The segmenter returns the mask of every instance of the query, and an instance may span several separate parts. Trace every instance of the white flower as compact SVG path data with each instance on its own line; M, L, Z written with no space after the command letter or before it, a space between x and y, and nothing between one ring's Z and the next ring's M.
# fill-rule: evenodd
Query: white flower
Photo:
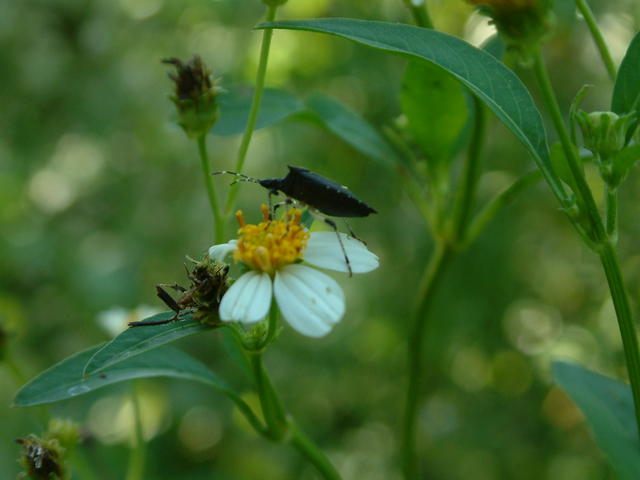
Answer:
M235 259L244 263L251 269L239 277L222 298L219 310L221 320L251 323L261 320L268 314L273 295L284 318L295 329L306 336L317 337L325 336L343 316L345 311L344 293L336 281L327 275L299 261L318 267L347 273L349 269L336 234L332 232L307 232L300 223L300 210L290 210L286 220L269 220L267 208L263 206L264 221L257 225L245 224L241 211L236 215L241 226L239 239L211 247L208 255L214 260L220 262L232 252ZM344 234L339 233L353 273L366 273L378 267L378 257L369 251L363 243Z

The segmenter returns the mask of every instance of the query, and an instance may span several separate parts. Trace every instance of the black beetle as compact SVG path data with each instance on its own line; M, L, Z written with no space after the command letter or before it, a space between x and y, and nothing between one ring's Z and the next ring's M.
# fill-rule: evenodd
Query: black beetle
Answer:
M308 206L311 212L315 211L328 216L346 218L365 217L377 211L354 195L345 187L325 177L303 167L288 165L289 173L283 178L254 179L243 174L230 171L223 171L213 172L212 175L225 174L231 174L239 177L237 181L245 181L257 183L269 190L270 197L274 194L283 193L289 200L284 204L289 204L293 201ZM317 215L338 234L336 223L321 215ZM343 252L349 273L351 276L351 267L339 234L338 239ZM357 238L349 227L351 237Z

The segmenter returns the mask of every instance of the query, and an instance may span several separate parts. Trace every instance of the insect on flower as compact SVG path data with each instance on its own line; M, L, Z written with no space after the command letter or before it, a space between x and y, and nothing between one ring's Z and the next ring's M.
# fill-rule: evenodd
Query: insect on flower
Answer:
M188 289L177 284L161 284L156 286L157 296L174 312L174 316L168 319L153 321L141 321L128 323L130 327L148 326L165 324L179 319L182 312L186 310L190 311L196 319L204 322L209 320L211 316L217 317L218 310L222 297L228 288L227 277L229 267L211 263L208 258L197 263L191 272L186 270L191 283ZM182 294L176 301L164 287L170 288Z
M256 323L268 314L273 296L285 320L297 331L308 336L319 337L327 334L345 313L345 295L335 280L313 267L343 272L348 272L341 253L345 250L351 259L350 269L355 273L365 273L376 269L379 264L378 257L367 249L363 243L339 232L337 240L332 232L309 232L301 223L302 210L292 209L286 212L282 219L272 219L268 207L262 204L263 221L257 224L246 223L242 211L237 211L236 217L240 225L239 238L209 248L209 257L217 262L223 262L226 256L232 253L235 260L243 263L249 269L235 281L224 295L220 304L219 314L222 321L237 321L245 323ZM341 252L339 239L343 248Z
M232 183L243 181L257 183L269 191L269 201L271 218L279 206L295 203L309 207L310 212L334 230L338 239L346 263L349 276L353 275L349 260L335 222L326 216L346 218L365 217L377 211L357 197L345 187L323 176L302 167L288 165L289 171L285 177L279 178L255 179L240 173L229 171L223 171L213 172L213 175L224 174L232 174L239 178ZM271 207L271 196L281 193L286 197L285 201ZM357 238L347 223L351 237Z

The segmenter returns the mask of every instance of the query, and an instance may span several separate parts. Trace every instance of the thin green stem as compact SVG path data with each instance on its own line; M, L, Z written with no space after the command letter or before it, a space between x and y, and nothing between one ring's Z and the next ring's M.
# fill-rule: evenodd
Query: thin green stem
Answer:
M592 11L589 6L586 0L575 0L576 4L586 23L606 69L611 81L615 81L617 73L617 70L612 58L609 50Z
M198 148L201 164L202 172L214 221L214 239L216 244L219 244L223 242L224 234L224 220L221 214L211 174L211 170L209 160L206 143L206 136L204 135L197 139Z
M579 204L588 218L591 234L595 243L599 244L607 240L603 223L593 196L585 178L581 161L575 147L571 141L569 133L564 121L556 96L551 84L545 64L540 51L538 49L534 54L534 73L539 84L546 104L563 148L564 153L575 183L575 193Z
M640 433L640 354L637 333L632 314L628 295L624 283L615 248L611 242L607 241L599 253L600 259L604 269L614 305L623 343L629 378L633 395L638 430Z
M338 472L321 450L306 436L286 413L277 393L263 365L261 353L249 353L257 391L265 420L267 424L267 437L276 442L288 442L306 458L309 462L313 464L325 480L341 480Z
M70 462L73 468L78 475L82 480L95 480L98 478L93 469L89 460L88 461L86 450L81 446L77 446L72 449L70 457ZM82 449L82 452L78 451Z
M285 411L269 377L264 368L262 361L262 354L258 352L249 354L256 388L259 398L270 438L277 441L281 440L287 432L288 428L288 423Z
M325 480L341 480L340 475L323 452L295 425L291 425L290 439L289 442L298 452L314 465Z
M609 238L614 245L617 241L618 233L618 196L617 189L606 185L606 194L605 201L606 205L605 210L606 231Z
M629 301L620 269L616 251L611 241L608 237L600 215L588 185L584 176L576 149L570 141L569 135L562 119L561 113L539 50L534 57L534 67L537 78L542 88L543 95L550 111L557 131L562 143L576 187L575 192L578 197L580 207L589 220L591 228L590 234L604 269L615 308L619 327L621 334L634 401L638 429L640 432L640 353Z
M417 480L419 476L419 468L416 447L416 431L418 407L421 395L424 364L423 354L424 338L427 325L428 314L435 295L437 285L452 255L451 247L440 241L436 246L425 271L419 288L418 303L409 336L408 352L409 356L409 363L408 384L402 431L402 461L404 473L406 480Z
M484 143L486 127L486 114L485 107L479 99L474 96L474 106L475 118L473 134L467 153L467 158L463 168L458 194L454 205L453 222L453 236L452 240L458 245L464 239L477 189L478 180L482 171L482 166L481 157Z
M139 401L139 384L134 381L132 385L131 400L132 400L134 424L134 443L131 450L131 454L126 479L129 480L142 480L144 477L145 453L145 444L143 432L141 413Z
M26 378L8 351L6 351L4 356L2 360L4 361L5 365L18 385L24 385L26 382Z
M262 41L254 94L246 128L241 141L236 161L235 171L241 174L242 172L255 127L259 111L264 88L269 54L273 32L273 29L270 28L263 30ZM238 192L239 183L230 187L225 206L225 211L227 217L233 209ZM275 20L277 6L268 6L265 22L270 22Z
M424 1L419 5L414 5L411 0L404 1L410 10L416 24L417 25L424 28L433 29L434 25L428 10L427 3L428 2Z

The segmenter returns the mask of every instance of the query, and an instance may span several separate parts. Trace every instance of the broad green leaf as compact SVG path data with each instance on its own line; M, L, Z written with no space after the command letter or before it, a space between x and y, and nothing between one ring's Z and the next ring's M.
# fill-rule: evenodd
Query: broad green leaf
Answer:
M272 28L302 30L335 35L371 47L406 57L425 60L447 70L479 97L530 151L553 191L563 203L567 202L567 196L552 167L542 119L527 89L515 74L490 54L476 48L458 38L437 31L401 24L350 19L330 18L301 21L285 21L262 24L258 28Z
M189 316L163 325L131 327L125 330L105 345L90 358L84 369L84 374L88 375L102 370L130 358L187 336L197 333L210 330L215 327L205 325ZM173 312L162 312L144 320L162 320L171 318L174 314Z
M83 370L86 363L103 345L99 345L76 354L56 364L33 379L20 389L14 400L15 406L30 406L55 402L78 396L112 384L139 378L158 377L167 377L178 378L206 384L229 395L234 395L229 387L203 364L186 354L170 347L154 350L113 366L102 371L83 376Z
M459 140L464 131L469 115L466 92L458 81L443 69L433 64L416 61L408 62L403 80L400 98L403 112L407 118L409 130L418 144L426 155L428 162L435 168L446 166L455 154L460 144Z
M585 416L593 431L596 441L609 458L621 480L637 480L640 476L640 445L631 390L627 384L590 371L577 365L563 362L554 362L553 367L554 378L576 403Z
M379 134L377 130L361 117L336 100L324 95L317 94L310 97L305 103L311 115L331 132L359 151L383 166L392 168L399 160L398 156L384 138Z
M623 114L628 113L638 107L636 104L640 95L640 32L634 38L629 46L620 66L617 76L612 98L611 110L618 114Z
M211 133L224 136L242 134L245 130L253 97L253 89L234 89L219 97L220 118L213 128ZM274 89L264 89L256 125L256 129L267 127L284 120L305 109L297 98L285 91Z

